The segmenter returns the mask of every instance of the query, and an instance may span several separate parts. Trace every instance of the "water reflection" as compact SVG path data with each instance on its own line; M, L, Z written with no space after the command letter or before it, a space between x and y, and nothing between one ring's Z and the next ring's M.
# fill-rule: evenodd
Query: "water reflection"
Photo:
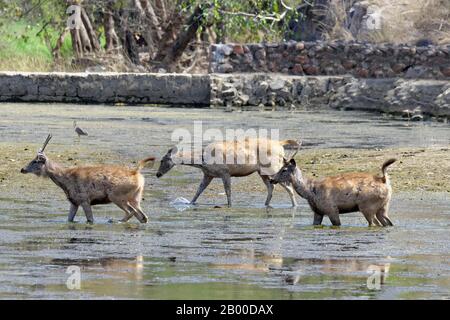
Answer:
M242 271L262 273L267 273L268 276L276 276L281 278L281 282L288 285L302 284L302 278L307 278L317 275L327 277L333 277L337 280L344 281L349 277L360 278L366 278L376 284L384 285L387 280L391 266L391 258L388 256L384 258L373 259L345 258L341 259L331 258L283 258L282 254L273 252L269 253L261 252L251 249L239 249L222 255L218 257L219 263L212 264L212 267L224 270Z
M86 259L67 259L63 258L59 259L58 258L50 260L50 265L56 265L66 267L73 266L77 266L81 268L82 272L93 272L100 273L104 276L111 277L119 277L139 281L143 280L144 263L144 259L142 255L139 255L133 258L121 257L88 258Z

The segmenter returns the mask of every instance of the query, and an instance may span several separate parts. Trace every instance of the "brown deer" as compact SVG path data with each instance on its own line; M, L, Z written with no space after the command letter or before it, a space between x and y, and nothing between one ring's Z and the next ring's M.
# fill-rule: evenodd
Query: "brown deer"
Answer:
M140 204L144 188L144 178L140 172L146 163L155 161L152 156L139 162L137 168L133 169L126 167L112 165L80 166L65 168L48 158L44 153L44 151L52 136L49 134L43 146L38 152L37 156L25 167L20 170L22 174L32 173L40 177L50 178L54 183L64 191L70 203L70 209L68 217L68 222L72 222L80 205L84 210L88 223L94 222L91 206L101 204L114 203L125 212L125 216L121 221L126 223L133 215L142 223L148 223L148 216L142 211Z
M247 138L240 140L220 141L211 143L207 147L200 151L200 155L195 155L195 152L191 152L179 151L177 147L170 149L162 159L161 163L156 175L159 179L177 164L185 165L195 167L201 169L203 173L203 179L191 203L195 204L198 198L201 194L208 186L214 178L221 178L223 182L227 198L228 206L231 206L231 177L243 177L251 174L257 172L260 176L267 188L268 194L265 202L265 206L269 206L272 196L273 186L270 182L270 177L277 173L282 166L285 153L285 147L293 149L297 152L300 146L299 142L292 140L284 140L280 141L276 140L251 138ZM297 206L295 195L292 187L289 182L281 183L283 188L287 191L290 197L293 207ZM200 156L200 161L194 160Z
M364 173L346 173L339 175L316 179L310 179L303 176L301 170L297 167L294 158L289 161L285 161L284 165L278 173L272 178L271 183L291 182L297 193L303 198L307 200L311 208L314 212L314 225L321 225L324 215L327 215L334 226L338 226L341 224L339 214L361 211L363 214L370 226L392 226L393 224L388 216L389 204L391 197L392 191L388 175L386 171L388 166L394 163L397 159L390 159L383 163L381 170L382 176L375 175Z

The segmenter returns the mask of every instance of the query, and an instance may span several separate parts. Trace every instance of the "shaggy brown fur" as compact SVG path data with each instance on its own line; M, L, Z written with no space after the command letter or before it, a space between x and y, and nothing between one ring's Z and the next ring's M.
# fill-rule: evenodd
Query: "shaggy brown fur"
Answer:
M122 220L124 222L128 221L133 215L142 223L148 223L148 216L142 211L140 204L144 188L144 178L140 172L146 163L155 161L152 156L139 162L137 168L133 169L125 167L112 165L81 166L65 168L47 158L43 151L45 144L43 149L38 153L37 157L30 162L26 167L22 168L21 173L32 173L38 176L49 178L64 191L71 205L68 217L68 222L73 222L79 206L83 207L88 223L94 222L91 206L101 204L108 204L112 202L124 211L126 215Z
M321 225L324 215L328 216L333 225L340 226L340 221L339 214L359 211L363 213L370 226L391 226L393 225L388 216L389 204L392 195L392 191L387 172L387 167L396 161L396 159L389 159L382 166L382 176L375 175L364 173L349 173L317 179L309 179L302 176L302 172L296 165L295 160L287 161L282 169L274 176L271 182L276 183L290 181L299 195L307 200L311 208L314 212L314 225Z
M221 178L223 182L227 198L228 206L231 206L231 177L243 177L251 174L257 172L260 176L267 188L268 194L264 205L269 206L272 197L273 185L269 182L270 178L282 167L285 154L285 147L298 150L300 146L298 142L294 140L289 140L251 139L247 138L242 141L230 140L232 141L220 141L212 143L200 151L198 156L191 152L178 151L177 147L171 148L162 159L157 174L157 178L161 177L177 164L187 165L199 168L203 171L203 179L191 203L195 203L200 195L204 191L214 178ZM293 206L297 205L294 192L292 186L288 183L282 183L283 188L288 192ZM200 161L195 162L195 158L200 158Z

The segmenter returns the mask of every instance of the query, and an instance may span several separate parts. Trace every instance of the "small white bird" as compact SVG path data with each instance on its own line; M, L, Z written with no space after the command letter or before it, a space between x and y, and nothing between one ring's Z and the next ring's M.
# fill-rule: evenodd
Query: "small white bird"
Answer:
M88 133L80 128L80 127L77 126L77 122L75 121L73 121L73 126L75 131L78 135L78 137L83 136L88 136Z

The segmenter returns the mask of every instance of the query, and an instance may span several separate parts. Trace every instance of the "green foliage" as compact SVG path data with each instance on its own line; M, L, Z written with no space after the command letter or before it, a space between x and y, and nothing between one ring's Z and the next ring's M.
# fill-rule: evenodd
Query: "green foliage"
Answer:
M292 1L268 0L248 0L244 1L234 0L229 0L225 1L219 0L212 0L213 5L209 14L216 32L224 42L241 42L282 41L289 21L298 15L296 7L303 2L302 0Z
M304 0L173 0L173 4L187 17L192 14L198 4L204 8L204 14L202 18L205 22L198 32L202 32L205 26L213 29L221 42L257 42L266 41L271 42L282 41L286 32L288 22L297 15L296 7L301 4ZM28 56L44 65L52 63L51 49L66 25L68 1L62 0L0 0L0 68L4 68L7 61L16 61ZM105 43L104 31L102 27L101 14L106 5L107 0L90 0L83 3L87 10L93 17L93 24L97 29L101 43ZM118 0L113 2L114 10L132 8L133 0ZM70 37L66 37L61 53L63 57L70 58L72 54Z
M59 31L49 27L42 31L43 24L39 23L34 25L19 21L11 23L0 19L2 26L0 30L0 69L7 70L26 70L31 69L37 71L46 71L51 67L53 60L50 46L54 46L59 35ZM67 37L61 50L61 54L63 58L70 58L72 54L71 42L70 37Z

